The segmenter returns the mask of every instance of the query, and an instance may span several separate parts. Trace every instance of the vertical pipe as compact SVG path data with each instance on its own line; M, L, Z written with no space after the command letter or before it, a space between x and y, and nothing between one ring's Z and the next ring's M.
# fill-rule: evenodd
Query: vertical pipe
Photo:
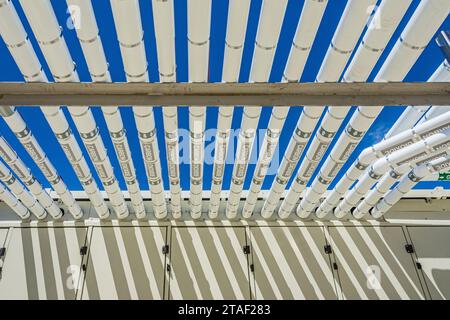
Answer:
M255 43L255 49L250 74L250 82L267 82L269 78L277 42L280 32L287 4L287 0L264 0ZM237 147L236 157L231 181L230 194L227 204L226 215L229 219L233 219L237 217L240 200L240 195L242 191L248 165L250 155L254 144L256 129L258 124L261 111L261 106L251 106L249 107L244 107Z

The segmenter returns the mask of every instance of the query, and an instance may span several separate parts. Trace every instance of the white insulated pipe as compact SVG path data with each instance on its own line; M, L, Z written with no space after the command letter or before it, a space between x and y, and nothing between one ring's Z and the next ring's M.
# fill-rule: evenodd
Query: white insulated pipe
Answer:
M385 136L385 138L389 138L389 137L399 133L412 127L424 116L424 122L434 113L429 113L431 107L434 109L433 106L408 106L404 111ZM436 70L428 80L428 82L450 82L450 68L446 64L445 60ZM442 110L449 111L445 109L447 107L439 107L438 110Z
M291 48L288 60L283 75L282 82L298 82L302 74L326 7L328 1L321 1L307 0L304 4ZM266 134L262 145L248 195L243 208L242 214L244 218L248 218L252 215L265 177L274 153L278 144L279 137L288 113L290 107L273 108ZM306 130L305 135L309 136L316 124L316 119L318 119L323 110L309 109L305 107L304 111L298 122L297 127ZM268 208L266 204L279 201L280 194L284 188L279 187L279 181L287 181L278 175L272 185L269 197L266 199L265 210L262 211L263 217L267 217ZM290 143L281 163L281 168L285 168L289 163L291 158L296 157L292 153L294 147L302 143L297 141L300 137L294 137ZM298 132L302 132L301 129L296 129L294 134ZM307 125L302 123L309 120ZM312 113L313 117L309 117Z
M51 216L52 218L57 219L61 218L63 214L61 209L57 205L50 196L44 189L40 183L33 175L30 170L23 162L3 137L0 137L0 156L6 163L16 175L30 191L43 207Z
M229 5L227 27L227 32L225 42L224 60L222 74L222 82L238 82L246 31L247 24L250 6L250 0L230 0ZM215 219L218 217L220 202L220 195L222 188L223 177L225 168L232 119L234 108L228 107L219 107L218 114L217 131L215 145L215 149L212 181L208 215L210 219Z
M370 214L374 217L378 219L382 216L419 182L426 177L437 172L448 170L450 167L450 156L448 155L446 156L421 165L411 170L408 174L404 176L394 189L390 191L370 210Z
M268 82L278 39L281 29L287 5L287 0L266 0L263 1L256 39L255 46L250 74L250 82ZM236 156L231 182L230 192L226 210L226 216L230 219L235 219L238 214L238 209L249 160L254 143L256 130L258 124L261 111L261 106L244 106L239 135L238 140Z
M70 8L77 8L77 10L69 10L75 23L77 19L79 24L76 29L76 32L82 48L92 80L95 82L111 82L110 74L108 69L108 65L104 51L92 5L91 0L66 0ZM146 213L140 188L136 177L135 168L119 108L115 106L106 107L102 106L102 110L119 164L128 189L131 201L135 214L138 219L142 219L146 217Z
M385 193L389 191L391 186L399 180L409 169L413 169L410 164L408 164L384 174L380 181L376 184L374 188L367 193L359 204L352 213L353 217L357 218L361 218L368 213L371 208L382 198ZM416 125L440 115L450 110L450 107L422 106L409 106L402 114L385 136L384 139L386 139ZM450 72L445 70L445 62L439 66L428 81L444 82L450 80Z
M109 212L95 182L92 178L89 168L73 135L66 119L59 107L45 107L41 109L55 134L64 152L69 160L83 187L88 195L95 210L100 217L109 215ZM16 45L8 45L9 49L27 82L47 82L47 77L43 72L41 66L18 17L14 7L9 3L8 5L0 8L1 20L6 22L5 25L0 25L3 38L10 43ZM30 154L35 161L42 162L41 169L73 216L77 219L82 217L82 213L80 208L68 191L66 186L56 172L53 174L54 168L40 147L35 147L39 152L32 151ZM15 133L19 135L19 140L26 142L20 138L20 133L21 128L26 128L26 124L17 112L10 114L14 117L9 122L15 129ZM37 144L33 136L29 138L31 144ZM38 156L42 153L42 157Z
M391 52L383 65L381 70L376 76L375 81L401 81L418 58L424 49L426 44L431 40L436 31L448 15L449 6L448 2L440 0L424 0L420 4L411 18L401 36L400 39L408 39L411 46L406 46L402 40L398 40L395 48ZM352 117L343 134L339 138L314 181L305 196L308 200L309 213L313 212L327 188L364 136L383 108L382 106L373 106L369 107L358 107ZM327 197L328 199L323 202L316 211L316 216L322 218L331 210L330 205L336 201L336 193L334 189ZM433 21L427 24L423 22L429 20L433 17ZM392 68L396 69L395 72L388 71ZM403 64L401 68L395 66L399 64ZM408 59L401 59L407 55Z
M175 40L174 25L175 25L173 0L164 1L152 0L153 15L157 48L158 64L160 82L176 82ZM181 198L180 175L179 166L180 162L179 158L177 106L163 106L163 117L165 136L166 155L170 188L170 195L171 199L170 204L172 217L176 219L181 218Z
M450 130L438 133L427 138L392 153L376 161L364 175L360 178L356 184L346 195L334 211L336 216L344 216L351 212L355 218L360 219L364 217L363 213L359 211L351 211L377 181L382 178L386 171L390 169L395 169L409 163L413 165L423 161L428 162L437 158L441 157L443 152L446 154L450 151Z
M110 0L119 43L126 76L128 82L149 82L148 66L143 38L143 32L140 12L139 1L135 0L126 1L118 0ZM157 219L164 219L167 215L167 209L162 180L161 165L159 158L159 149L156 136L156 132L154 116L152 107L138 107L134 106L133 111L139 136L139 139L145 167L150 189L154 214Z
M349 188L371 164L374 161L426 138L437 133L442 132L450 128L450 112L446 113L425 123L385 140L365 149L358 158L346 172L344 176L320 206L317 212L329 212L339 203L341 198ZM345 214L336 216L341 219Z
M23 220L28 220L30 217L30 213L29 211L0 181L0 200L4 202Z
M188 47L188 63L189 81L195 83L208 82L209 62L210 28L211 22L211 0L188 0L187 6L188 16L188 29L187 33ZM190 214L193 219L201 219L202 213L203 171L204 167L203 163L204 159L204 140L206 116L206 106L189 106L190 153Z
M13 5L11 1L2 1L0 7L0 33L16 63L27 82L46 82L47 79L32 46ZM0 107L0 114L30 155L33 160L38 166L75 219L81 218L83 213L65 184L29 129L26 125L24 120L15 108L5 107ZM45 111L64 117L58 108L41 108L50 124L51 120L47 115ZM57 123L64 123L65 118L59 118Z
M376 64L411 3L411 1L406 1L384 0L376 11L360 44L344 76L342 81L347 82L366 82ZM327 137L322 136L322 140L328 149L331 142L351 107L336 107L330 106L327 111L321 124L319 131L328 133ZM321 195L321 193L316 193L314 188L310 188L300 203L297 212L298 216L302 218L308 218L315 207L315 203Z
M63 37L50 1L46 0L20 0L22 7L41 48L54 78L58 82L78 82L79 80L76 70L66 43ZM69 111L79 132L83 142L104 187L110 202L118 218L121 219L128 217L129 211L115 176L101 136L92 113L89 106L68 106ZM59 124L51 123L52 128L56 128ZM102 217L107 217L106 211Z
M359 38L365 27L368 18L373 9L376 1L372 0L359 1L353 0L348 2L320 69L316 80L319 82L338 82L343 71ZM291 186L286 197L282 203L278 214L280 218L287 218L295 206L307 184L317 167L349 109L349 107L329 107L326 116L317 131L298 170L296 177ZM309 111L310 107L306 107L309 113L316 112L315 125L318 121L320 116L325 108L315 108L320 110ZM269 218L273 215L274 205L271 210L263 209L262 213L264 218Z
M9 168L4 165L2 161L0 161L0 180L11 190L15 197L17 197L37 218L41 220L47 217L47 213L44 208L33 196L26 188L12 173Z
M407 171L412 169L416 166L424 164L441 157L447 155L447 151L442 151L442 152L421 158L391 170L385 173L376 184L373 189L368 192L361 201L358 205L352 212L353 217L359 219L364 217L378 202L390 189L392 185L400 179Z

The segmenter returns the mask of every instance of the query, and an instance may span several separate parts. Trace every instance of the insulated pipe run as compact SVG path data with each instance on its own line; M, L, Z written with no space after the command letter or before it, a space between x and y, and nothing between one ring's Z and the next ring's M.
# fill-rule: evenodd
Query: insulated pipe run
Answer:
M373 189L368 192L361 201L352 213L353 217L359 219L365 216L378 202L390 189L391 186L396 182L409 170L414 169L415 166L424 164L446 155L447 155L447 151L442 151L442 152L421 158L416 161L411 162L391 170L383 175Z
M70 162L99 217L108 216L109 212L95 182L92 178L89 168L73 135L66 119L59 107L45 107L41 109L55 134L63 150ZM2 36L5 40L12 55L27 82L47 82L47 78L43 72L42 68L13 6L9 2L8 6L0 7L1 21L5 21L4 25L0 24ZM35 140L31 135L28 139L29 143L20 132L24 128L29 132L24 121L20 115L9 108L7 113L12 117L7 122L25 146L36 145L29 153L35 162L42 163L40 167L44 174L50 182L64 204L69 208L69 212L77 219L82 218L82 211L69 192L67 188Z
M392 190L387 193L386 196L375 205L375 207L370 210L370 214L375 218L380 218L420 181L431 174L450 169L450 155L445 156L425 164L423 164L415 168L402 178L398 185Z
M80 82L77 74L66 43L63 37L51 4L48 0L19 0L22 6L52 73L54 79L58 82ZM69 106L68 109L80 134L82 140L98 174L108 196L111 204L119 219L124 219L129 215L129 211L115 176L101 136L95 122L91 109L87 106Z
M78 8L78 11L70 10L73 20L80 19L76 32L82 48L93 82L111 82L109 70L93 9L92 4L90 0L66 0L69 7L73 6ZM121 170L125 180L135 214L138 219L143 219L146 215L140 188L136 176L135 169L121 115L118 107L102 107L102 110Z
M287 4L287 0L265 0L263 3L259 25L255 43L255 48L250 75L250 82L267 82L269 78L277 43L286 9ZM261 106L245 106L243 110L243 114L241 122L241 127L238 140L236 156L232 177L229 198L227 203L226 214L227 218L232 219L237 218L240 199L240 195L242 191L249 160L254 143L256 130L258 124L261 111Z
M46 218L47 214L44 208L29 192L20 181L15 178L10 170L0 161L0 180L11 190L15 197L17 197L37 218L41 220Z
M158 63L160 82L176 82L175 42L174 25L174 13L173 0L164 1L152 0L155 33L157 48ZM170 188L171 199L170 204L172 217L176 219L181 218L181 192L180 183L179 160L177 106L166 106L162 108L165 134L166 155Z
M449 3L441 0L426 0L421 2L412 17L408 23L407 27L403 32L395 47L391 52L383 65L381 70L376 76L375 81L401 81L406 75L408 71L414 64L424 49L426 44L430 41L439 27L448 15L449 7ZM312 213L319 202L322 196L326 191L328 186L333 180L379 114L383 108L382 106L374 107L376 106L366 107L362 106L357 109L353 115L343 134L339 138L314 181L304 197L308 199L308 206L305 210L305 215ZM316 217L322 218L331 211L334 205L337 205L336 194L334 189L322 203L316 211ZM402 39L408 39L408 43L413 46L405 46ZM398 68L399 63L404 67Z
M240 68L241 64L243 48L250 5L250 0L231 0L229 3L227 29L222 77L222 82L238 82ZM220 203L220 198L228 148L232 118L234 109L229 107L219 107L218 114L217 132L215 146L213 173L208 217L215 220L218 216Z
M44 208L54 219L58 219L62 217L63 213L61 209L57 205L50 196L43 188L39 181L32 175L31 171L23 162L18 156L17 154L10 146L3 137L0 137L0 156L7 164L11 168L15 174L25 185Z
M290 54L283 75L282 82L298 82L302 74L326 7L327 1L306 0L304 4L295 35L291 48ZM273 109L266 134L260 152L247 199L244 205L242 214L244 218L249 218L252 214L257 201L260 190L278 143L279 137L288 113L290 107L279 107ZM306 130L306 135L309 137L317 122L322 111L317 108L310 108L314 110L310 110L306 107L298 122L297 127ZM285 185L279 186L279 181L283 182L287 180L282 177L277 176L272 186L270 194L265 203L278 202ZM284 156L280 167L285 168L292 158L296 156L290 152L297 144L297 139L292 139L287 152ZM274 212L265 205L262 212L263 217L268 217L268 211ZM306 118L308 125L304 124ZM295 133L301 132L299 128ZM294 167L299 160L295 161ZM308 117L313 114L312 118Z
M325 200L318 209L322 212L329 212L339 203L341 198L349 188L371 164L374 161L417 142L435 134L442 132L450 128L450 111L412 129L403 132L386 140L384 140L364 150L350 168L346 172L344 176ZM345 215L339 216L337 218L341 218Z
M211 15L211 0L188 0L188 33L187 37L188 43L188 53L189 81L195 83L208 82L210 33ZM204 140L206 116L206 106L189 106L190 153L190 214L193 219L199 219L202 215L203 170L204 152Z
M348 68L343 77L342 81L347 82L366 82L381 55L406 12L412 1L406 1L384 0L376 11L360 44ZM342 123L350 108L334 107L330 106L323 119L319 130L328 133L328 137L325 147L327 150L331 142ZM314 187L307 191L306 195L300 203L297 212L298 216L302 218L306 218L310 216L311 212L315 207L315 202L320 194L315 193ZM335 109L341 111L340 117L337 117L332 113L336 113Z
M383 175L383 176L373 189L368 192L360 203L351 214L356 218L361 218L368 213L390 188L395 183L406 173L408 169L413 169L410 165L406 165L389 172ZM386 139L405 130L410 127L436 117L446 112L450 111L450 107L432 107L426 106L418 107L410 106L403 112L401 116L385 136L384 139ZM433 74L428 81L434 81L441 82L450 80L450 74L449 70L445 68L445 61ZM425 114L420 121L417 121L424 112ZM419 165L424 162L426 161L420 161Z
M126 75L128 82L148 82L148 67L143 37L143 32L139 5L139 1L135 0L126 1L116 0L110 0L111 5ZM159 150L157 141L154 116L152 107L138 107L134 106L133 111L138 131L140 144L152 199L153 210L154 214L157 219L164 219L167 215L167 211L166 202L162 180L161 165L159 158Z
M428 120L431 114L435 112L429 113L430 108L436 109L432 106L409 106L404 111L385 136L385 139L397 134L412 127L422 119L425 119L421 122ZM450 69L447 65L446 59L436 70L433 74L428 80L428 82L450 82ZM439 110L446 110L445 107L439 107Z
M428 162L442 156L442 154L447 155L450 151L450 130L445 131L434 135L407 147L401 149L376 161L344 198L334 211L336 216L344 216L351 211L351 208L355 207L360 200L383 175L389 168L394 170L399 167L408 163L413 164ZM360 219L365 215L359 211L353 211L352 214L355 218Z
M0 4L0 33L16 63L27 82L48 82L32 46L13 5L11 1L2 1ZM5 121L43 173L64 204L75 219L80 219L83 214L81 209L67 188L65 184L29 129L26 125L24 120L15 108L5 107L0 107L0 114L4 117ZM58 117L55 122L59 124L68 123L59 108L51 107L41 109L50 125L52 119L45 113L50 113ZM62 147L67 156L68 148ZM65 136L71 137L70 129ZM95 202L90 196L93 206ZM90 191L85 187L86 192Z
M318 74L317 79L318 82L338 82L343 71L359 38L365 27L369 15L372 11L376 2L372 0L358 1L360 0L353 0L348 2ZM305 160L301 164L298 170L296 177L291 186L286 197L283 201L278 214L280 218L287 218L295 206L312 175L315 171L319 163L343 120L348 112L349 107L329 107L325 117L317 131L305 156ZM273 205L262 210L262 214L264 218L268 218L272 216L275 206ZM320 116L325 108L317 108L320 110L309 111L310 107L304 107L310 113L315 112L315 125L318 121ZM295 167L296 163L292 165Z
M30 214L29 210L14 196L0 181L0 200L4 202L23 220L27 220L30 218Z

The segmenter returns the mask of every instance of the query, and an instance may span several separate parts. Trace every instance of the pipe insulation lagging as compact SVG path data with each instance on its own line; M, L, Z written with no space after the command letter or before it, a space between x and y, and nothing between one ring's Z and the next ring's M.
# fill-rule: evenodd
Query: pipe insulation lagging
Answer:
M50 161L21 116L15 108L0 106L0 114L23 146L27 152L42 172L52 186L75 219L78 219L82 217L83 213L81 209L67 188L65 184Z
M338 129L349 111L350 107L329 107L328 111L326 112L325 117L321 123L308 149L304 160L301 164L296 177L292 184L285 201L281 205L279 212L279 216L282 218L287 218L294 208L295 204L299 200L301 192L305 189L308 182L312 177L329 146L333 140Z
M313 0L306 0L303 6L290 52L287 65L286 66L283 75L283 81L290 82L298 82L302 74L311 50L312 45L316 36L320 24L328 2L328 0L321 1Z
M44 208L54 219L58 219L62 217L62 213L60 208L56 204L47 192L43 188L39 181L33 176L30 169L26 167L22 160L18 157L17 153L13 150L3 137L0 137L0 156L8 165L12 169L16 175L25 185Z
M203 180L203 170L204 148L204 138L206 114L206 107L196 106L191 106L189 109L189 116L190 124L189 122L190 134L190 158L191 162L190 167L190 214L193 219L199 219L202 214L202 202Z
M253 213L254 208L256 204L259 193L262 187L262 184L267 173L271 161L278 145L280 135L286 118L290 108L285 106L284 107L273 108L271 115L258 158L248 195L244 204L242 214L243 218L249 218Z
M158 67L160 82L176 82L175 42L174 24L175 26L173 0L165 1L152 0L152 4L153 12L158 61ZM176 219L181 218L181 197L179 161L178 134L177 107L173 106L163 106L163 118L165 134L166 156L168 170L170 194L170 204L172 217Z
M250 73L250 82L267 82L269 78L277 43L284 17L287 5L287 0L265 0L262 5L260 18L255 43L255 48ZM235 165L234 165L229 198L226 210L226 216L230 219L236 218L238 214L238 208L243 185L247 170L249 158L253 147L256 129L258 124L261 111L261 107L251 106L249 107L245 106L243 112L243 116L241 122L241 129L238 140Z
M0 161L0 180L11 190L15 197L16 197L39 219L44 219L47 215L47 214L44 208L29 192L23 185L23 184L16 179L13 175L11 171Z
M391 136L399 133L410 128L416 124L425 121L445 112L449 110L444 107L420 106L409 106L402 113L398 119L390 129L384 138L388 138ZM446 60L437 68L433 74L428 80L428 82L450 82L450 69L446 65ZM420 118L425 115L422 119ZM433 110L432 112L431 107Z
M427 176L434 173L450 169L450 157L448 154L446 157L442 157L433 161L429 163L423 164L410 171L409 174L405 175L393 190L389 191L375 206L371 211L370 209L370 214L375 218L379 218L382 216L392 207L407 193L419 182Z
M261 216L267 219L271 217L278 204L286 185L294 172L295 169L318 122L323 111L321 108L305 106L294 130L293 135L288 145L287 150L284 155L279 169L270 189L269 194L265 201L261 212Z
M327 1L320 2L316 1L305 1L299 22L283 77L283 81L298 81L302 73L327 3ZM273 151L268 153L263 149L259 158L265 161L258 161L257 167L251 185L249 194L243 208L243 217L251 217L264 178L269 164L273 155ZM277 147L278 139L274 141L272 133L282 128L287 115L288 109L283 109L279 115L277 109L272 109L271 122L273 118L273 125L268 127L272 130L266 132L263 146L266 145L273 149ZM279 196L284 188L278 188L280 184L287 183L287 179L280 178L275 180L272 186L270 194L263 209L262 216L268 218L272 214L267 214L271 211L269 204L278 202ZM316 124L315 120L319 118L320 114L315 110L305 110L309 107L305 107L303 112L307 114L306 120L310 120L307 124L301 122L306 122L304 116L300 119L297 128L302 128L303 131L296 130L296 132L302 132L303 137L313 130ZM284 157L281 165L282 171L286 175L286 167L290 168L295 166L298 159L293 160L300 152L293 152L293 149L304 148L304 144L298 141L290 140L294 142L289 144L287 153L288 157ZM278 201L274 201L276 197Z
M161 220L167 216L167 210L165 196L163 191L161 175L161 165L159 159L159 150L156 137L156 131L153 111L153 107L133 107L133 109L138 130L140 144L147 176L152 198L153 211L156 218Z
M164 107L163 112L163 118L165 131L166 153L168 170L170 189L171 199L170 203L171 207L171 213L173 218L177 219L181 218L181 199L180 176L179 164L180 162L179 157L178 134L177 107Z
M375 7L377 0L351 0L347 3L330 45L322 64L317 77L317 82L334 82L339 81L343 70L354 49L361 34L366 26L369 16Z
M0 32L2 37L5 41L10 52L27 82L46 82L47 79L26 33L14 7L10 1L6 1L0 8ZM46 157L39 157L40 153L35 150L42 151L34 138L26 134L22 134L24 129L28 130L22 117L13 109L6 107L2 107L2 112L5 117L12 117L5 119L8 125L17 136L19 140L24 146L38 165L54 189L58 194L63 202L68 208L70 212L76 219L81 218L82 214L81 209L75 201L62 180L56 172L50 162Z
M153 15L157 48L158 68L160 78L160 82L176 82L175 48L174 14L174 9L173 0L164 1L152 0Z
M275 54L277 42L280 34L283 21L288 1L286 0L264 0L262 6L260 19L255 44L252 63L250 73L250 82L267 82L271 71L273 59Z
M224 59L222 73L222 82L238 82L246 31L248 17L250 6L250 0L230 0L229 7L225 45ZM213 172L210 201L208 215L210 219L217 219L220 205L220 196L221 192L229 141L231 124L234 108L220 106L218 111L217 130L215 145Z
M237 82L239 76L246 31L250 5L250 0L230 0L229 5L227 21L227 29L225 41L224 61L222 71L222 82Z
M29 219L31 215L28 209L4 186L3 183L0 183L0 200L4 202L23 220L27 220Z
M188 44L188 69L190 82L208 82L209 50L210 31L211 19L211 0L189 0L187 4L188 22L187 36Z
M73 20L77 20L81 16L80 24L76 29L77 35L81 45L93 81L106 82L111 82L111 79L101 39L93 10L91 1L67 0L68 5L77 7L79 13L72 16ZM119 164L130 195L131 201L135 214L138 219L144 218L146 214L140 189L136 178L134 164L132 160L131 153L126 136L122 119L118 107L102 107L102 110ZM74 14L75 10L70 13Z
M412 66L426 47L446 18L450 12L450 2L447 0L425 0L420 2L409 22L404 29L402 33L378 74L375 81L402 81Z
M363 39L343 77L343 81L350 82L366 82L369 76L379 59L382 53L406 12L411 2L412 1L403 1L385 0L377 9L364 35ZM330 178L319 175L320 179L314 179L315 187L309 188L299 205L300 209L296 212L300 217L305 218L309 217L323 193L327 188ZM328 113L333 111L334 107L329 107L323 120L321 126L326 126L326 121L331 121L335 122L333 133L337 131L343 121L343 117L336 122L334 117L328 117ZM358 108L357 112L358 116L369 126L378 113L374 113L374 116L368 117L363 113L363 115ZM362 130L353 132L358 138L362 138L362 133L366 131L367 125ZM352 144L348 144L346 148L345 154L349 156L349 152L356 145ZM340 169L339 165L333 164L332 170ZM346 160L340 163L345 163Z
M128 82L149 82L148 67L145 51L139 1L135 0L127 1L115 0L111 0L111 5L123 62L126 76ZM159 159L159 150L156 139L156 134L153 111L152 107L135 107L132 108L138 132L141 150L143 155L143 159L152 199L153 211L156 218L160 219L167 216L167 211L165 199L163 192L161 173L161 165Z
M440 1L431 4L429 0L426 0L421 2L412 17L408 23L410 33L414 33L417 43L427 43L429 42L439 26L444 21L448 14L448 5ZM382 71L377 74L375 81L401 81L423 51L422 47L406 47L402 45L397 45L390 53L382 67ZM332 182L335 176L329 177L325 177L318 175L304 198L310 199L313 192L322 196L324 192L320 192L321 187L323 191ZM358 126L357 121L362 121L365 117L361 113L370 113L377 109L372 107L359 107L350 121L349 126L354 127ZM426 17L433 16L438 21L424 26L425 31L415 25L415 20L423 20L424 15ZM373 113L373 117L366 122L367 126L359 131L354 132L359 142L378 115ZM315 212L319 218L324 216L329 212L330 208L328 201L324 201ZM346 150L349 148L353 148L352 144L344 146L338 143L332 150ZM326 168L328 170L334 166L333 161L328 161L330 157L326 160L324 167L327 163L333 166ZM335 193L331 192L327 197L330 198L337 198ZM312 202L312 208L317 205L319 200ZM403 68L397 68L396 64L403 64ZM408 59L401 59L405 55L412 57ZM378 109L378 113L382 110L381 105ZM402 42L399 39L397 43ZM443 15L442 11L446 12Z
M227 218L232 219L237 218L237 212L240 200L240 195L242 191L249 159L253 148L256 129L261 111L261 107L255 106L251 106L249 107L245 107L243 111L243 117L247 120L242 122L239 134L235 161L233 171L229 198L227 203L226 214Z
M65 41L60 32L59 37L52 42L42 41L47 35L49 27L54 33L58 26L56 17L49 2L42 0L34 2L23 0L26 4L23 8L37 38L40 46L43 50L44 55L57 82L68 82L79 81L78 76L74 68L70 71L62 67L73 63ZM94 158L92 160L102 181L114 208L119 218L125 218L129 213L117 183L113 174L111 176L105 177L110 171L111 163L110 165L108 156L103 158L103 163L99 164L96 157L98 152L94 146L99 146L103 145L101 138L94 130L96 126L91 111L88 107L81 108L68 107L69 111L74 118L74 121L90 156ZM45 16L49 22L44 23L37 18L35 14ZM64 70L64 76L55 76L55 74L61 74ZM61 45L54 46L55 41Z
M220 195L222 188L222 184L225 167L229 141L230 137L230 130L233 112L232 108L222 107L218 111L219 114L218 119L217 135L216 135L213 173L211 188L211 195L208 214L210 219L214 219L218 217L218 213L220 204Z
M401 149L413 144L418 141L422 140L437 133L442 132L450 128L450 112L445 114L407 131L385 140L371 147L365 149L358 158L344 175L344 177L340 180L336 186L319 207L318 212L328 212L329 208L334 208L338 203L340 199L350 187L370 165L374 161Z
M209 61L209 55L211 16L211 0L188 0L188 28L187 32L188 48L188 73L190 82L199 83L203 83L208 81ZM202 106L191 106L189 109L190 151L190 214L193 219L199 219L202 215L203 168L204 150L204 136L206 117L206 107Z
M414 144L397 151L376 161L356 184L347 194L335 210L335 216L341 216L351 211L349 210L356 206L360 200L383 175L389 168L397 168L407 163L415 164L427 162L448 154L450 151L450 130L436 134ZM364 217L357 212L353 212L353 216L358 219Z
M366 8L362 10L365 3L370 6L371 1L366 3L362 1L352 1L347 3L345 13L341 19L330 46L323 62L317 78L318 81L338 81L354 47L365 25L367 18L371 11ZM282 193L281 184L289 180L290 176L286 179L275 179L272 185L271 190L262 210L262 216L266 218L271 217L277 205ZM288 199L285 200L283 210L278 212L281 217L287 217L290 213L304 188L303 184L305 180L298 179L293 183L295 184L288 194ZM298 122L302 122L305 115L309 121L312 128L308 133L302 126L301 129L309 135L315 127L319 120L320 116L325 108L315 108L318 110L309 110L309 107L305 107ZM303 165L303 170L311 171L315 171L315 166L308 164ZM309 149L314 153L318 151L317 148L318 141ZM334 43L338 43L349 50L341 50L336 47ZM320 148L326 151L327 146L320 143ZM303 154L298 154L298 160ZM292 165L295 167L296 163L288 163ZM294 47L291 52L298 49ZM341 109L339 109L334 112L338 113ZM347 20L353 21L348 24ZM331 136L335 134L330 131ZM323 15L322 9L320 13ZM321 19L321 15L317 18ZM290 154L287 158L291 158ZM330 63L329 60L334 62ZM281 167L283 168L283 162Z

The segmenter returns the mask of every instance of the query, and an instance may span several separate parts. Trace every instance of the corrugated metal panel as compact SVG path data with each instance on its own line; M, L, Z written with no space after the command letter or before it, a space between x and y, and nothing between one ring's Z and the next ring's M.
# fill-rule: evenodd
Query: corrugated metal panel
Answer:
M163 299L164 273L166 258L161 251L166 242L167 227L94 227L88 241L89 245L88 260L81 299Z
M254 267L255 287L255 297L259 299L337 299L335 282L333 276L330 258L325 252L326 240L323 227L251 227L252 254Z
M250 299L250 290L248 256L243 253L243 247L247 245L246 229L242 227L220 227L216 228L208 227L181 227L172 229L171 244L171 267L169 299Z
M380 227L376 226L370 227L357 226L353 227L339 227L329 227L330 239L334 256L337 262L339 278L344 298L349 299L424 299L424 294L412 256L405 248L407 241L401 227Z
M7 248L0 285L0 300L5 299L75 299L82 262L82 257L80 253L80 247L84 245L86 237L87 228L78 228L71 227L67 228L12 228L12 234L8 238Z
M407 227L408 232L412 240L417 258L425 278L426 284L432 299L450 299L450 227L436 227Z

